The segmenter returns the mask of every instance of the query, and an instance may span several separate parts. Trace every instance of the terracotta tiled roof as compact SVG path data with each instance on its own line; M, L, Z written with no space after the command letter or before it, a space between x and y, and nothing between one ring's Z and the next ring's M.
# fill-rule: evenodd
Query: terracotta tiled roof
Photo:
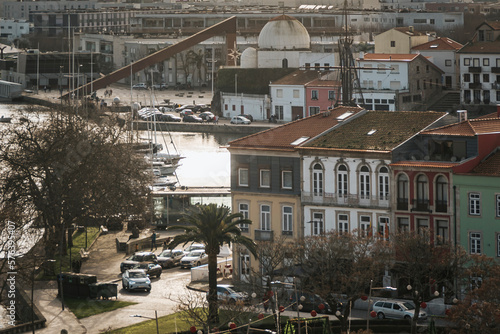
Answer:
M476 29L476 30L482 26L483 25L487 25L493 29L494 30L500 30L500 22L498 21L485 21L479 25Z
M364 58L359 60L370 61L404 61L408 62L412 61L417 57L420 55L416 54L393 54L371 53L366 53L368 54L364 54Z
M418 161L398 161L400 162L391 163L390 166L395 167L409 167L428 168L451 168L459 164L458 162L440 162Z
M500 118L476 118L445 126L422 132L422 134L442 135L455 136L475 136L481 134L486 134L491 133L500 132Z
M302 137L309 139L314 137L339 123L337 117L349 112L356 114L364 109L357 107L341 107L333 108L330 113L321 113L302 119L287 123L283 125L248 136L229 142L229 148L258 149L265 149L294 150L299 146L290 144Z
M336 80L326 80L316 79L304 85L307 87L311 86L314 87L337 87L341 86L341 82Z
M321 72L314 70L298 70L289 74L284 77L274 81L270 84L289 85L304 85L310 82L319 78Z
M500 41L491 41L489 42L478 42L470 43L466 44L463 48L458 51L458 53L500 53Z
M497 112L493 112L495 113L492 113L480 116L475 119L492 119L499 118L499 117Z
M447 114L446 113L425 111L427 112L407 111L392 112L386 111L370 111L365 114L352 120L330 132L323 135L312 142L303 146L319 148L346 149L389 151L393 149L430 125Z
M393 28L393 29L411 36L422 36L426 34L423 32L417 31L412 28L408 27L396 27L398 28ZM409 31L412 29L414 31Z
M497 150L497 151L485 160L478 165L472 170L472 174L488 176L500 176L500 151Z
M412 50L431 50L429 51L436 50L458 50L463 47L463 45L449 38L441 37L432 41L413 47Z

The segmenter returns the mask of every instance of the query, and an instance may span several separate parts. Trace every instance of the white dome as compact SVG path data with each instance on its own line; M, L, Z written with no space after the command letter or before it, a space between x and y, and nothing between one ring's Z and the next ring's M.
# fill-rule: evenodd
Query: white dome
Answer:
M274 49L281 50L288 49L286 50L297 49L310 49L310 37L305 27L296 19L287 15L282 15L272 19L264 26L259 35L258 44L260 49Z
M243 68L256 68L258 67L257 56L257 51L256 49L252 47L248 47L242 52L240 60L240 67Z

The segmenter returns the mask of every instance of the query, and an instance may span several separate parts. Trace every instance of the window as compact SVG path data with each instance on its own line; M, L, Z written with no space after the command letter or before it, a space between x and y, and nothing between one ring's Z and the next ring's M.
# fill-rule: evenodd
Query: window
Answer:
M248 179L249 175L248 172L249 172L248 168L239 168L238 171L238 182L239 186L248 186Z
M246 203L240 203L239 206L239 212L244 216L241 218L245 219L248 219L249 215L249 205ZM242 232L248 232L249 230L249 224L240 224L240 228Z
M463 79L464 77L464 82L470 82L470 80L471 78L469 73L465 73L467 74L464 74Z
M278 119L282 120L284 115L283 108L283 106L275 106L275 114Z
M428 186L427 177L424 175L419 175L417 178L417 192L416 209L420 211L423 210L427 210L428 208Z
M435 208L436 212L447 212L447 207L448 203L447 199L448 193L448 186L446 178L443 176L439 176L436 181L436 199Z
M464 66L470 66L471 58L464 58Z
M239 265L240 271L240 275L243 280L247 281L250 274L250 255L246 254L240 254L240 267Z
M389 218L387 217L379 217L379 221L378 228L379 238L383 239L384 240L388 240L389 238Z
M364 166L362 166L360 170L360 197L363 199L368 199L370 196L370 178L369 171L368 167Z
M483 66L489 66L489 58L483 58Z
M271 230L271 226L270 217L271 219L270 213L271 209L269 205L261 205L260 208L260 229L262 230L269 231Z
M293 227L293 208L290 206L283 206L282 209L282 229L283 227L282 234L285 235L292 235Z
M481 233L477 232L471 232L470 235L470 254L481 254Z
M452 61L448 59L446 60L445 61L445 66L449 67L452 66Z
M389 180L388 171L387 167L381 167L379 171L379 199L382 200L388 200L389 194Z
M417 90L420 90L420 80L416 80Z
M390 41L390 45L391 47L395 47L396 46L396 42L394 41Z
M338 217L338 233L341 234L348 233L349 231L349 226L348 215L344 214L339 214Z
M480 194L478 193L469 193L469 215L479 215L481 214L480 209Z
M316 107L309 107L309 112L311 116L319 113L320 111L320 107L314 106Z
M311 99L314 100L318 100L318 90L311 90Z
M328 93L328 99L331 100L335 100L335 91L333 90L329 90Z
M420 67L418 66L416 66L416 73L420 73Z
M403 233L404 232L409 232L409 218L405 217L399 217L397 218L398 222L398 226L399 232Z
M298 89L294 89L293 92L293 98L300 98L300 91Z
M490 81L489 78L489 74L483 74L483 81L484 83L488 83Z
M499 218L500 218L500 195L496 195L496 217Z
M500 234L498 234L496 235L497 241L497 256L500 257Z
M315 212L313 213L312 230L312 235L320 235L324 233L324 228L323 213L319 212Z
M261 169L260 172L260 187L265 188L270 188L271 184L271 171L268 169Z
M408 177L404 174L400 174L398 177L397 186L398 184L397 193L397 209L400 210L408 210Z
M337 181L338 193L339 197L346 197L347 195L348 180L347 167L344 165L340 165L338 168L337 173L338 173L337 177Z
M276 92L276 97L279 98L283 98L283 89L277 89Z
M318 163L316 163L313 167L313 192L314 196L322 196L323 194L323 170L322 166Z
M428 233L429 225L429 220L425 218L417 218L417 231L418 233L423 235L426 233Z
M436 231L437 243L448 243L449 241L449 226L448 221L444 220L437 220L435 224L436 224L436 228L435 226Z
M292 175L293 175L291 170L283 170L282 173L282 188L285 189L292 189Z
M391 65L391 73L399 73L399 65Z
M305 63L305 69L308 70L309 70L311 66L310 67L310 63Z
M360 216L359 231L360 235L364 237L368 236L368 237L372 236L371 227L371 217L369 216Z

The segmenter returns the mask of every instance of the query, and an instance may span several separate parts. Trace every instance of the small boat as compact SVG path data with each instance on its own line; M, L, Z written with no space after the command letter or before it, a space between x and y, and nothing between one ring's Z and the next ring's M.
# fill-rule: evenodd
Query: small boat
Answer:
M167 177L159 177L155 179L152 184L153 187L168 187L173 186L178 182L175 180L173 180Z
M5 123L11 123L12 118L10 117L6 117L2 115L0 118L0 122Z
M160 176L173 175L179 165L175 164L167 164L160 162L153 162L152 164L153 172L156 176Z

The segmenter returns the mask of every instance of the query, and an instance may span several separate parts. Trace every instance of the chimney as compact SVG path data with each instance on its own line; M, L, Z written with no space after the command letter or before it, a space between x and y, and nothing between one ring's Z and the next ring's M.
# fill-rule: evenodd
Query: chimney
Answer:
M409 32L413 33L414 31L414 26L409 26L408 28Z
M468 120L467 119L467 110L457 110L458 121L460 122Z

